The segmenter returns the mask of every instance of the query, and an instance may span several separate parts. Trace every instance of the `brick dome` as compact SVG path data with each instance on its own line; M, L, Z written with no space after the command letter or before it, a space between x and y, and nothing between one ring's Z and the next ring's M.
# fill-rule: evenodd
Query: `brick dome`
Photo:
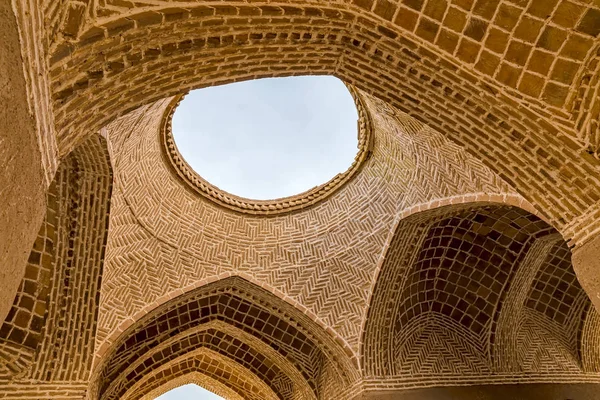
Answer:
M600 390L600 205L599 64L600 6L595 2L579 0L342 0L221 1L14 0L0 6L3 35L0 81L4 89L0 117L2 211L0 220L0 397L10 399L151 399L175 387L193 382L231 399L539 399L596 399ZM347 172L312 191L278 202L249 201L218 191L190 171L173 147L168 124L176 103L190 90L253 79L326 74L343 80L354 96L360 115L359 156Z

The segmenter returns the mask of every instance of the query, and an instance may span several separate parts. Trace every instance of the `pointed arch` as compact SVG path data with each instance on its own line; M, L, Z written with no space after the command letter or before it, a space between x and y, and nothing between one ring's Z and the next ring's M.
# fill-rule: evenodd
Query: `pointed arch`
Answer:
M210 391L227 399L236 399L275 400L280 399L267 384L251 371L229 358L215 351L203 347L181 356L157 368L145 376L128 390L123 396L123 400L145 399L154 400L157 396L183 384L194 383Z
M218 381L198 372L191 372L187 374L174 379L155 389L144 396L140 400L154 400L158 397L176 388L190 384L196 385L205 389L227 400L246 400L236 392Z
M479 193L469 195L448 197L434 200L429 202L415 205L404 210L398 215L388 236L386 242L384 249L377 263L377 267L374 276L375 278L369 291L369 296L368 303L370 308L372 302L372 298L375 291L375 287L379 279L382 267L390 250L390 246L398 231L399 226L405 220L416 214L423 213L450 206L457 206L473 204L493 204L511 206L517 207L527 211L543 220L546 220L529 202L519 195L509 194L498 194ZM362 327L361 331L364 332L368 314L367 312L362 322Z
M359 376L350 358L339 344L323 329L299 310L260 287L235 275L207 284L175 297L154 309L127 328L100 358L96 366L91 388L94 394L104 399L118 398L154 369L192 350L203 347L218 352L245 367L261 378L282 399L318 397L322 382L321 375L325 371L336 375L328 377L341 388L356 381ZM159 351L162 345L171 347L169 351ZM147 359L153 361L136 363L140 359ZM196 328L210 323L203 329Z
M497 353L504 333L518 344L503 349L511 352L519 371L527 371L530 380L544 379L544 375L567 380L581 372L577 352L577 333L583 318L578 300L566 305L563 297L563 319L558 313L556 301L533 293L540 290L559 295L567 282L574 284L572 266L569 271L563 248L569 253L566 243L551 226L525 210L512 206L487 203L472 203L446 206L413 214L399 221L385 257L375 286L363 335L361 362L365 380L370 388L415 385L414 376L423 376L420 385L432 385L433 381L455 384L459 382L490 382L509 372L496 364L494 359L511 356ZM526 296L542 302L550 315L560 318L561 323L572 320L574 328L563 335L556 335L561 330L543 318L528 318L519 328L514 323L507 324L502 315L518 315L511 311L510 302L535 305ZM530 279L518 278L523 271L529 271ZM546 349L551 342L556 351L550 355ZM535 251L537 244L546 242L540 251ZM516 296L515 290L525 296Z
M581 333L585 322L586 312L591 306L590 300L580 285L576 277L571 260L571 252L566 242L556 233L536 240L521 264L508 290L505 304L499 313L495 342L493 348L493 358L498 371L545 371L560 370L575 373L584 371L581 349L583 345Z

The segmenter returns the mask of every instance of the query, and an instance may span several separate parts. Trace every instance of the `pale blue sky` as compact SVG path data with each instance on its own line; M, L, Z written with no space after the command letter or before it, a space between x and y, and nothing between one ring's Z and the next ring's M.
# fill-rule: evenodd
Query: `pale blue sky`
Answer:
M225 191L244 197L259 200L280 198L300 193L326 182L349 167L357 153L357 112L351 95L342 82L336 78L327 76L296 77L261 79L202 89L190 92L177 109L173 118L173 129L175 141L183 157L203 178Z
M223 400L223 398L209 391L194 384L188 384L176 388L156 398L156 400Z

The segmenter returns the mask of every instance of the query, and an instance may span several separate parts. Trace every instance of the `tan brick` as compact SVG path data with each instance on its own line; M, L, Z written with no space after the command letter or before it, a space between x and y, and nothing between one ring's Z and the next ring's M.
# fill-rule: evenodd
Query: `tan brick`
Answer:
M424 14L429 17L433 19L437 20L441 22L445 14L448 7L448 0L428 0L427 4L424 10Z
M550 77L552 79L565 84L570 85L573 81L580 67L580 64L572 61L562 59L558 59L555 63Z
M520 18L522 11L520 8L515 7L508 4L501 4L499 9L494 20L494 25L498 26L509 31L513 30Z
M486 32L488 27L488 23L486 21L474 18L471 18L464 32L465 35L477 41L481 41L484 36Z
M596 38L600 33L600 10L591 8L586 11L577 26L578 31L589 35Z
M395 21L396 24L410 31L414 31L418 18L418 14L415 12L407 8L401 7L398 12Z
M511 87L517 87L517 83L522 71L520 68L509 65L511 64L502 63L497 75L497 79L501 82Z
M396 4L388 0L377 0L375 5L374 12L381 17L391 22L393 18L396 11Z
M452 0L452 4L453 4L461 8L466 11L471 11L472 8L475 1L476 0Z
M522 66L525 65L532 48L531 46L517 41L511 41L507 50L505 60L515 63Z
M430 42L433 42L439 30L439 25L431 20L426 18L422 18L419 23L415 32L419 36L424 39Z
M485 50L483 50L476 65L476 69L489 76L494 76L496 70L500 62L500 58L496 55Z
M476 61L480 47L480 45L472 41L465 38L462 38L459 45L458 49L456 53L459 58L463 61L467 63L473 63Z
M436 44L446 51L452 54L456 48L459 38L460 37L451 31L442 28L439 34L437 39Z
M563 27L568 28L573 28L579 20L582 14L585 9L582 5L566 0L560 2L556 11L552 17L552 21L557 24Z
M535 97L539 97L544 87L545 80L539 76L528 73L524 73L521 79L519 86L519 90L528 95Z
M566 98L568 94L568 87L567 87L550 82L546 86L543 93L544 99L550 104L554 106L561 107L564 105Z
M497 53L501 54L505 52L507 45L508 45L509 35L502 31L497 29L491 28L488 36L485 42L485 47L490 50Z
M528 69L532 71L537 72L545 76L549 71L553 61L555 60L553 55L543 51L536 49L533 52L528 65Z
M466 24L467 20L467 14L459 9L454 7L449 7L448 11L444 20L444 26L448 27L456 32L462 32Z
M538 37L540 31L543 25L541 21L531 18L524 16L519 23L516 28L514 33L514 37L530 43L534 43Z
M537 43L537 47L541 47L550 51L555 52L559 50L567 37L567 34L564 30L549 26L546 26L543 31Z
M62 159L59 179L67 185L86 180L53 204L68 210L47 218L46 235L60 236L53 240L36 242L27 279L12 315L23 326L1 328L1 338L23 346L29 355L8 356L2 365L63 379L64 389L30 379L10 387L23 398L83 397L88 386L70 387L89 378L94 349L103 349L96 362L108 361L115 342L155 310L181 295L238 273L286 301L299 325L309 320L320 326L305 332L322 336L289 363L288 371L267 382L279 398L355 398L364 387L377 388L464 385L555 380L596 382L594 372L600 364L588 346L597 342L597 318L569 263L570 250L561 235L578 247L598 230L600 187L597 170L600 146L595 4L572 0L384 0L272 3L267 2L192 4L117 0L43 2L33 11L26 2L16 2L14 11L27 41L21 49L31 111L53 121L44 126L56 126L56 150ZM227 205L219 202L226 194L207 195L172 165L155 133L162 132L164 99L193 89L243 80L306 74L334 74L362 91L377 136L369 157L356 176L313 208L313 198L297 197L298 209L276 215L253 214L244 207L290 207L280 202L259 205L229 198ZM91 217L68 225L66 216L89 212L91 196L110 197L89 171L86 159L101 152L77 153L86 139L98 138L98 130L110 139L114 176L102 176L101 183L118 182L112 196L110 230L100 313L92 307L99 291L86 292L88 283L76 287L79 301L48 287L54 282L69 286L76 276L49 273L57 262L46 249L57 246L66 257L76 257L58 265L94 266L105 249L66 244L74 230L88 236L102 223ZM48 304L78 305L90 301L74 320L86 334L41 333ZM539 234L527 244L540 253L518 252L531 233L513 225L538 220L528 212L542 215L560 231L543 226L559 243L542 247ZM114 398L149 381L132 369L102 383L100 391L115 388ZM503 258L515 261L509 265L497 260L488 268L470 268L498 255L497 233L512 247ZM479 210L491 201L504 203L507 217L488 215L490 205L476 217L465 217L460 207ZM394 331L383 346L363 333L382 326L376 338ZM443 258L447 251L468 253L455 276L453 266L462 256ZM281 343L293 352L304 347L282 333ZM429 306L427 330L414 321ZM340 384L338 364L343 364L349 380ZM558 287L579 297L577 301L563 298ZM380 297L375 288L388 287L391 298ZM31 294L44 285L44 300ZM434 288L432 281L421 277L424 271L436 277ZM371 296L394 306L378 307ZM413 345L429 340L446 346ZM61 298L57 303L45 303L48 295ZM468 233L456 238L458 225ZM52 361L36 363L37 354ZM175 371L184 364L164 364ZM292 391L305 386L309 395ZM429 228L441 220L437 234ZM376 279L380 272L395 279ZM251 354L256 358L273 346ZM440 244L455 239L462 245ZM403 261L393 255L406 251ZM101 206L96 215L109 215ZM78 350L72 363L70 348ZM517 265L526 257L537 260ZM62 321L47 328L63 328ZM39 100L47 92L47 104Z
M532 0L530 5L525 12L534 16L542 19L546 19L550 17L554 8L558 2L558 0Z
M490 20L494 14L497 8L499 3L494 0L476 0L475 4L472 10L474 14L482 16L485 20Z
M424 4L424 0L402 0L402 3L408 7L416 11L421 11L422 9Z
M577 60L583 60L587 54L591 47L593 43L591 40L578 35L571 35L567 40L562 49L559 55L566 57Z

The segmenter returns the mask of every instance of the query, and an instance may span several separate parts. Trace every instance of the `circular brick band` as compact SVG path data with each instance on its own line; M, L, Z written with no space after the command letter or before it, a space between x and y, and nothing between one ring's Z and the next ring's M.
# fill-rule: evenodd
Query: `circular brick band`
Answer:
M323 200L338 190L354 176L355 176L372 152L372 126L371 119L356 90L348 85L349 90L355 102L359 116L358 121L358 151L351 166L344 172L337 175L327 182L297 195L271 200L254 200L236 196L218 188L204 179L184 160L175 143L172 131L172 118L177 107L185 95L179 95L174 97L166 111L161 124L162 142L167 158L177 174L197 192L215 203L235 211L256 215L272 215L290 212L307 208Z

